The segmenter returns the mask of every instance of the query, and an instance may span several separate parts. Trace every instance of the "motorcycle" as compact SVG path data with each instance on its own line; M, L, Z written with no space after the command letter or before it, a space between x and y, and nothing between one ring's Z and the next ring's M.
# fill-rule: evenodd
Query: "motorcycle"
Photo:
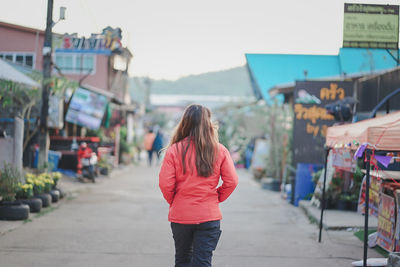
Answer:
M90 156L91 157L84 157L81 159L82 169L82 175L92 180L93 183L95 183L95 178L97 175L97 164L98 160L97 156L95 152L92 152Z

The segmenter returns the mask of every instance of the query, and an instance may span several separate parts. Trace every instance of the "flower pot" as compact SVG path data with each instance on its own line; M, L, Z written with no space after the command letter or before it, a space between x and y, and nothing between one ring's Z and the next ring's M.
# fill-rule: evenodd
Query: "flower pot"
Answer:
M36 198L36 197L41 199L42 201L42 207L47 207L51 205L52 198L50 194L46 193L41 194L34 197Z
M347 208L347 201L339 199L339 200L336 201L336 209L339 210L346 210Z
M352 211L357 211L358 209L358 201L351 201L349 206L351 207L349 209Z
M54 190L58 191L60 196L59 197L60 199L64 198L66 194L65 193L63 190L59 188L55 188Z
M39 198L32 198L30 199L25 199L21 200L22 203L28 205L30 209L30 212L40 212L42 208L42 200Z
M59 201L60 197L60 192L57 190L52 190L48 193L50 193L52 201L52 203L55 203Z
M0 220L24 220L29 218L29 206L21 203L20 201L16 201L14 202L1 202L0 205Z
M108 176L109 172L109 169L107 168L100 168L100 174L107 176Z

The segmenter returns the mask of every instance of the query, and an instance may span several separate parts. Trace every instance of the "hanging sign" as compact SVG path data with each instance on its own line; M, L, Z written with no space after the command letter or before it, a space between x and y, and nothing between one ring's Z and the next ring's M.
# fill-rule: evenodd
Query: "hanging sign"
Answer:
M399 35L399 5L382 5L360 4L353 4L345 3L344 10L343 42L343 47L364 48L371 48L398 49Z

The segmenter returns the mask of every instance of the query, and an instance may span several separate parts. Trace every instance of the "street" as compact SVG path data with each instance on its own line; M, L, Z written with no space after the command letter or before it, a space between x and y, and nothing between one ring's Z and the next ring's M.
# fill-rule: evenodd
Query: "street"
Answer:
M136 166L132 165L115 171L110 177L102 178L95 184L77 184L90 188L82 191L77 197L70 197L62 201L59 207L39 217L31 213L32 220L12 231L0 236L0 266L66 266L174 266L174 246L169 224L167 220L168 207L158 188L158 167ZM327 266L351 266L351 262L362 258L362 243L354 237L352 232L342 231L324 231L321 244L317 242L318 226L310 223L300 209L290 205L280 197L279 193L264 190L251 177L250 173L244 170L239 170L239 186L227 201L221 205L223 216L221 227L223 232L213 259L213 266L219 267L228 266L244 266L248 267L267 266ZM369 250L369 257L380 257L374 252Z

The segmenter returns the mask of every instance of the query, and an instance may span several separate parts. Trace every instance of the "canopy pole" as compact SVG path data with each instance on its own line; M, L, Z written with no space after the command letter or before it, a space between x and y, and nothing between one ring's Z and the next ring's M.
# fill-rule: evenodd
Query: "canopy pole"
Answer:
M368 148L365 153L366 153L366 180L365 201L365 210L364 237L364 249L363 262L363 266L365 267L367 266L368 242L368 227L369 207L369 197L370 177L370 162L371 152Z
M321 214L320 216L319 231L319 237L318 242L321 243L322 230L323 224L323 215L325 207L326 199L325 193L326 189L326 185L327 169L327 164L329 152L331 148L327 147L326 146L325 151L324 174L323 188L322 193Z

